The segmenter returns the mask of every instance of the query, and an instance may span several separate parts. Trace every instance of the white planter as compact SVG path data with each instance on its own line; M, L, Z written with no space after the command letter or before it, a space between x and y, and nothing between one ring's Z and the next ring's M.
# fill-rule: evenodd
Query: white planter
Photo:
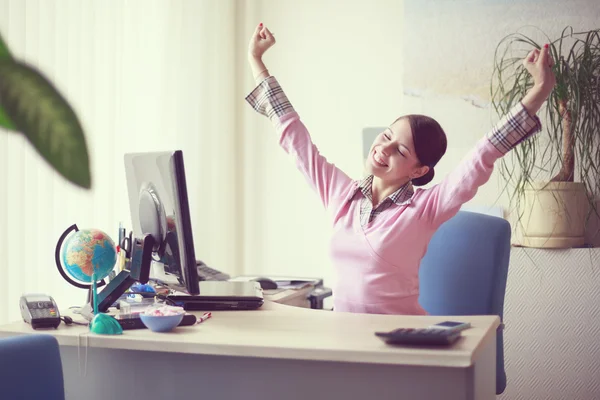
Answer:
M522 245L527 247L544 248L569 248L582 246L585 242L585 223L589 207L584 184L577 182L544 182L533 184L531 189L525 189L523 207L523 238Z

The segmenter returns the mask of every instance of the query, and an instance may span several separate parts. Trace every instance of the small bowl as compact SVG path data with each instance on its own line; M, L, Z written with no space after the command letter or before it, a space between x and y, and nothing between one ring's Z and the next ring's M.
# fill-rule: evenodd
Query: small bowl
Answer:
M163 316L159 316L147 315L142 313L140 316L141 320L145 326L149 329L154 332L167 332L171 331L180 324L184 316L184 313L179 314L175 315Z

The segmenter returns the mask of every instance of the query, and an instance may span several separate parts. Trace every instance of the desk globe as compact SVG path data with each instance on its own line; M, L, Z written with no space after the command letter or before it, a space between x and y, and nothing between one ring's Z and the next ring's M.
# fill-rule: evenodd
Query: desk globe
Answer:
M92 332L104 334L122 334L122 328L115 319L106 314L98 313L97 306L97 282L102 280L108 276L115 266L117 255L114 241L103 231L96 229L86 229L78 230L74 224L61 236L57 245L57 251L62 246L59 269L62 267L62 271L76 281L87 283L91 283L93 292L94 316L89 328ZM63 275L68 282L78 287L87 287L67 278ZM72 230L76 231L69 235Z
M93 276L95 273L95 280L101 280L108 276L114 267L116 260L116 252L115 245L112 239L102 231L95 229L80 230L69 236L64 244L62 252L62 263L64 268L71 277L81 282L92 283Z

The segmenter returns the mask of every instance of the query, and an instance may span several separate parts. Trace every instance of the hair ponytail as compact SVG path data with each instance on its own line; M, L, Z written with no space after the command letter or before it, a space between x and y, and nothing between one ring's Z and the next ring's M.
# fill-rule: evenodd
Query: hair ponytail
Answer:
M430 182L433 178L435 174L434 167L446 152L447 146L447 139L445 133L437 121L432 118L422 115L413 114L405 116L411 127L414 146L417 157L421 166L429 166L429 171L421 177L412 180L413 185L418 186L423 186Z
M415 186L423 186L430 182L434 178L435 172L433 167L430 167L427 173L424 175L420 177L416 178L412 180L412 184Z

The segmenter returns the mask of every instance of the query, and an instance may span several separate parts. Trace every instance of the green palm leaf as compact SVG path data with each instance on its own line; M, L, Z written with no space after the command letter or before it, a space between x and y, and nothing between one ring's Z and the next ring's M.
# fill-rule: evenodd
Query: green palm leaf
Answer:
M9 130L16 130L16 127L13 122L9 119L4 110L1 106L0 109L0 126Z
M37 150L57 171L74 184L87 188L91 188L91 182L88 152L82 128L75 113L65 99L43 75L32 67L19 62L0 59L0 105L14 123L17 130L23 133Z
M2 107L0 107L0 127L3 127L7 129L14 130L16 129L15 125L12 122L8 117ZM12 56L0 33L0 60L12 60Z
M0 59L12 59L12 55L11 55L7 45L5 43L0 33Z

